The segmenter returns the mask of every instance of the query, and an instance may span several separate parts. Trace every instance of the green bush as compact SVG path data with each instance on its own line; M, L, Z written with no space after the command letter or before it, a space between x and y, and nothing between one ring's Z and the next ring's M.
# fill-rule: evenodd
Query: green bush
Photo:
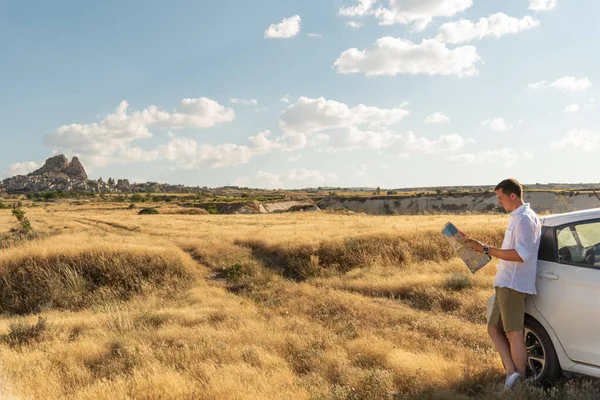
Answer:
M133 203L139 203L144 201L144 198L139 194L135 194L131 196L130 201Z
M218 210L217 206L213 204L213 205L208 206L206 210L207 210L209 214L218 214Z
M251 265L247 265L241 262L237 262L230 265L223 267L222 270L225 277L229 282L235 283L240 281L243 277L248 276L253 276L255 272Z
M155 208L143 208L143 209L139 211L138 215L147 215L156 214L160 214L159 210L158 210Z
M18 221L20 226L17 230L13 230L13 231L25 234L30 232L31 230L32 232L32 227L29 220L28 219L25 215L25 213L21 208L17 208L12 210L12 214L16 217Z
M454 273L445 281L445 287L450 290L457 291L461 291L466 289L470 289L473 286L471 277L460 273Z

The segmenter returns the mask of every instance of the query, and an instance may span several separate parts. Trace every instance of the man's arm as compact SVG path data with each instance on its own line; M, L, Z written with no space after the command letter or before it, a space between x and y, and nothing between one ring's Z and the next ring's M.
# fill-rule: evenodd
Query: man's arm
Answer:
M488 255L507 261L523 263L536 255L536 252L532 245L536 243L536 238L539 238L539 229L529 218L521 218L517 223L514 229L515 239L515 249L499 249L488 246L489 250ZM484 245L481 242L465 237L465 243L470 245L476 251L482 253Z
M513 249L500 249L488 246L489 250L488 254L493 257L495 257L506 261L517 262L523 263L524 262L517 250ZM464 243L471 245L474 250L480 253L484 253L483 249L484 245L480 242L472 239L466 239Z

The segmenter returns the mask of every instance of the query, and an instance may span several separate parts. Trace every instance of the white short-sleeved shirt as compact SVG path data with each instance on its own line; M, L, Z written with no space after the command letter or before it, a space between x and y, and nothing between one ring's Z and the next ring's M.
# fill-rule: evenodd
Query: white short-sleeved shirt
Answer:
M535 283L536 279L537 259L541 236L541 224L536 214L530 207L529 203L525 203L511 213L507 229L505 233L502 249L515 249L523 261L523 263L500 260L498 266L494 284L495 287L507 287L523 293L536 294L536 290Z

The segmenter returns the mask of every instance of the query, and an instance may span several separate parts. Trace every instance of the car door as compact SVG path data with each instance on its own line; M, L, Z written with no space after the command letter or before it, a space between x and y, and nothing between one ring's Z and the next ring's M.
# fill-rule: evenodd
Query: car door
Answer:
M600 366L600 220L572 223L554 228L546 228L545 241L554 240L552 254L541 255L538 262L536 286L538 295L533 298L534 305L554 331L567 355L573 361Z

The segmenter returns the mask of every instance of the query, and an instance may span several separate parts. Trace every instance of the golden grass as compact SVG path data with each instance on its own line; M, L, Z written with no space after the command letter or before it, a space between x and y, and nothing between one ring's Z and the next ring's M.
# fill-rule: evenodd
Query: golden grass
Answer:
M179 215L174 206L160 203L161 215L140 216L124 207L58 206L25 209L34 229L47 236L25 243L14 243L0 253L1 299L21 299L0 302L4 314L0 320L0 395L37 399L308 399L486 398L500 388L503 368L486 334L483 317L495 270L493 264L473 275L452 255L439 231L449 218L464 231L484 240L497 243L506 223L506 216L465 216L377 217L312 213L253 216ZM8 213L0 209L0 231L8 231L14 224ZM530 388L531 398L549 395ZM35 331L40 315L47 324ZM589 393L576 385L570 391Z

